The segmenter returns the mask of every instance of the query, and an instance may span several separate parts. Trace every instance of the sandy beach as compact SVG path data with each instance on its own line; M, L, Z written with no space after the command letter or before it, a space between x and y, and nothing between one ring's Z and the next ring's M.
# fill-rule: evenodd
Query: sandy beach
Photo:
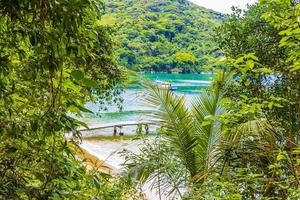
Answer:
M120 173L124 170L123 164L125 160L119 153L125 149L126 149L135 153L138 153L139 151L138 145L142 143L142 140L122 140L118 141L100 140L83 140L80 147L87 151L91 154L95 156L105 164L105 165L110 167L113 175L116 175ZM148 200L158 200L158 193L157 189L151 189L152 182L148 182L142 187L142 191L145 195ZM166 194L162 194L162 200L176 200L180 198L169 197L168 198Z

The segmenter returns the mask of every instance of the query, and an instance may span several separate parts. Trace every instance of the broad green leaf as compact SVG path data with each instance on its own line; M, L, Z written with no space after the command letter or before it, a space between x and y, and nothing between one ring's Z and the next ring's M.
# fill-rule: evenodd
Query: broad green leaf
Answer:
M274 103L274 106L278 108L283 108L285 106L280 105L282 104Z
M299 154L300 156L300 149L298 149L300 148L296 149L292 152L295 154Z
M201 125L202 127L207 126L211 124L211 121L206 120L202 122Z
M261 68L254 71L264 73L268 74L266 73L270 73L273 71L271 69L267 68Z
M286 159L285 158L285 156L281 153L277 156L276 160L279 161Z
M80 111L93 114L94 112L86 108L85 107L78 104L73 105L78 108Z
M89 126L84 122L80 121L76 121L76 124L84 127L85 128L89 129Z
M82 81L82 83L86 86L90 88L99 88L99 86L97 82L96 81L84 78Z
M273 104L275 104L273 102L269 102L268 104L268 108L271 109L273 108Z
M79 81L83 79L84 77L84 73L80 70L75 70L71 72L72 77L76 80Z
M246 86L249 86L251 83L248 79L245 83Z

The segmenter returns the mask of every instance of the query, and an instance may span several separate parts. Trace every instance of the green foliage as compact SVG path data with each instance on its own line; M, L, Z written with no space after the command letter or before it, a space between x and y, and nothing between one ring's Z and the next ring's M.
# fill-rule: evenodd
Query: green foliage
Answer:
M298 10L288 1L273 2L267 1L261 1L259 5L255 5L249 8L243 16L238 10L229 18L229 21L224 23L218 31L217 40L223 53L227 57L220 62L215 64L226 66L226 70L235 72L237 79L229 88L225 95L237 101L242 100L241 95L246 96L251 104L255 101L257 106L261 107L261 112L268 120L280 133L284 137L289 137L289 145L296 146L299 142L299 137L297 132L299 129L299 74L292 72L294 64L297 62L296 53L292 53L295 57L291 56L291 52L298 52L297 48L297 40L291 41L294 42L294 46L287 46L281 44L285 37L282 33L286 27L288 29L298 25L295 11ZM280 21L276 16L279 12L282 16L282 11L287 12L283 15L292 22L287 22L287 26L283 26L283 21L276 23L276 19ZM251 37L259 38L259 40L252 40ZM224 35L223 39L220 35Z
M250 7L248 11L243 12L237 10L217 29L216 40L219 46L221 55L213 65L223 73L217 73L210 90L201 94L191 102L190 108L186 108L184 97L176 95L168 91L163 91L152 87L147 100L159 111L153 113L161 122L161 129L160 133L166 146L164 149L171 149L176 158L171 159L168 163L179 163L188 171L187 178L181 182L189 191L181 196L187 199L257 199L265 200L276 199L299 199L299 180L300 172L299 168L300 124L300 88L298 64L299 56L299 5L289 0L280 1L268 0L261 0L258 4ZM150 164L159 168L152 159L148 159ZM147 173L164 174L150 169ZM140 156L139 164L146 158ZM135 172L142 173L144 169L139 169ZM134 165L128 169L136 169ZM155 151L164 151L159 148ZM131 157L132 161L137 158Z
M150 84L145 85L150 92L145 99L149 106L155 108L151 112L152 117L161 122L161 127L159 131L159 137L153 142L144 144L140 149L142 153L136 154L129 153L125 154L126 158L127 176L132 181L143 184L150 180L154 180L155 187L159 189L162 188L163 193L170 195L176 194L183 197L181 189L186 187L190 187L190 183L203 183L213 166L213 161L216 154L216 148L215 144L219 141L221 127L218 118L224 111L220 105L222 97L222 90L226 83L230 79L230 75L224 73L219 75L218 86L211 90L203 93L200 97L193 99L191 110L187 108L184 96L179 96L168 90L162 90Z
M175 58L177 62L182 63L195 63L196 61L196 57L188 53L178 52L174 54L174 58Z
M122 71L115 63L112 57L112 45L111 30L98 24L99 14L103 8L102 3L91 0L78 0L12 1L0 0L0 7L0 141L0 199L109 199L111 186L108 182L109 178L102 175L98 172L88 171L80 163L64 137L65 133L86 125L72 117L88 110L83 107L87 101L96 101L100 102L114 100L118 90L114 89L122 79ZM121 194L115 192L114 199L120 199Z
M182 189L189 184L185 178L188 174L188 172L182 164L177 156L176 152L174 152L172 148L164 138L157 136L159 137L144 140L144 143L139 146L140 152L141 153L137 154L124 150L123 154L126 160L125 166L127 167L127 171L123 175L123 179L126 180L127 184L130 183L134 185L141 186L146 183L151 182L151 188L158 190L160 196L166 195L171 197L174 196L182 196Z
M299 74L290 71L295 71L293 61L297 60L296 53L290 53L298 50L296 35L289 45L281 45L284 38L283 29L300 25L296 23L295 8L290 1L262 1L258 4L251 7L242 15L240 11L236 11L219 29L217 40L224 56L220 62L216 62L215 66L221 66L226 71L232 72L235 78L226 89L223 104L227 111L220 119L223 124L222 141L218 147L220 163L216 163L215 169L221 175L215 180L227 186L225 191L220 190L222 195L239 194L245 199L298 199L296 195L299 186L298 155L294 155L294 151L299 145ZM197 193L203 195L215 194L216 198L220 198L220 193L216 192L211 184L208 189L209 193ZM283 19L281 27L279 20ZM252 40L254 36L259 41Z
M222 200L229 199L261 199L265 200L278 199L284 199L295 200L299 198L299 189L294 187L290 184L294 182L294 176L288 173L288 169L290 168L290 159L287 152L282 151L277 154L277 157L273 164L270 164L267 168L266 174L262 173L254 173L255 169L251 167L243 168L238 168L235 176L231 176L228 174L224 174L221 176L218 174L212 174L207 182L202 186L206 189L204 192L196 188L192 192L191 199L199 200L202 199L218 199ZM268 178L265 176L268 174L272 174L272 176L276 176L276 179ZM269 192L273 193L272 195L268 194Z
M261 18L263 14L264 10L262 7L256 5L252 5L249 9L244 12L236 8L233 13L228 18L220 27L216 28L216 32L214 34L214 39L221 51L225 56L229 56L235 59L243 55L248 54L254 54L262 65L276 70L276 67L280 67L284 59L286 59L285 48L279 47L279 43L281 39L281 37L278 30Z
M181 72L198 72L203 71L203 67L206 63L204 56L212 54L215 46L213 42L209 39L213 28L221 22L224 18L222 14L197 6L185 0L166 0L159 2L153 0L147 1L115 0L113 1L107 1L107 6L104 17L108 18L114 16L116 23L112 24L119 27L115 39L119 46L115 48L117 54L119 63L128 68L141 71L159 71L170 72L175 68Z
M261 7L267 11L262 17L277 29L282 38L281 38L279 47L285 47L288 51L288 59L286 60L289 65L291 65L289 68L290 70L295 71L300 69L300 49L299 45L300 37L300 7L299 2L295 1L294 2L289 0L277 1L273 2L268 0L262 0L260 3ZM278 18L278 13L280 14Z
M190 193L186 200L241 200L243 199L241 193L240 195L239 189L236 184L233 183L229 180L222 179L222 177L218 176L220 175L216 173L210 175L210 179L204 183L205 190L204 192L200 190L198 189L200 188L193 188Z

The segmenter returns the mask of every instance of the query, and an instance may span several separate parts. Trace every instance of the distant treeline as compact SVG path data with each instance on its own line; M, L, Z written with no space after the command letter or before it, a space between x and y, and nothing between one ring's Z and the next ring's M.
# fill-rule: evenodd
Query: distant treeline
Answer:
M139 71L190 72L196 72L205 71L204 67L207 62L205 56L213 53L215 46L210 37L214 28L224 19L224 15L195 5L185 0L167 0L163 1L147 0L142 1L138 0L114 0L107 2L105 14L103 17L104 23L111 24L117 27L116 38L117 46L115 49L119 63L128 68Z

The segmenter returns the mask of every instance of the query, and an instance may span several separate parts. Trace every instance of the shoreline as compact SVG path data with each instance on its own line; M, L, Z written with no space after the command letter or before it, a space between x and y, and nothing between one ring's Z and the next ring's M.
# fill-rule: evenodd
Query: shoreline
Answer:
M120 154L124 149L137 153L139 152L139 145L142 144L142 139L132 140L125 140L120 138L120 140L105 140L101 138L103 140L87 140L83 139L82 143L80 146L98 159L103 161L106 166L111 166L112 170L114 176L117 176L125 170L123 164L125 160ZM141 191L138 187L137 190L142 192L147 200L158 200L158 189L154 188L152 189L152 185L155 180L149 180L141 187ZM174 198L167 197L166 193L162 192L162 200L170 200ZM176 197L177 200L180 200L180 196Z

